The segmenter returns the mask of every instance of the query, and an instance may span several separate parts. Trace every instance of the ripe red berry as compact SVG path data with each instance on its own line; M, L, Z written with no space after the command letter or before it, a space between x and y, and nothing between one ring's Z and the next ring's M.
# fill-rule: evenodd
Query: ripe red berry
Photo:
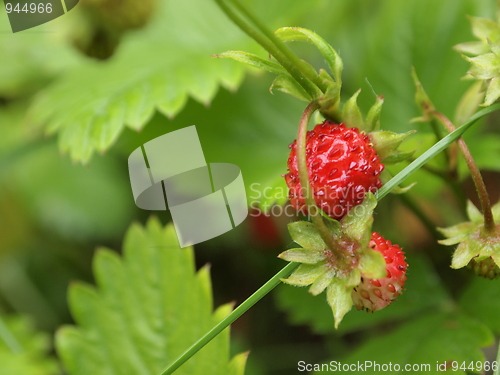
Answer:
M374 311L379 310L390 304L393 300L401 294L406 278L407 263L405 261L404 253L398 245L393 245L390 241L386 240L376 232L373 231L370 244L371 248L381 253L385 259L387 274L385 278L377 279L371 279L362 277L362 282L353 290L352 295L353 302L358 310L366 309L368 311Z
M317 205L330 217L340 220L352 207L361 203L368 191L373 193L381 187L382 183L379 177L384 167L371 144L368 136L363 134L356 128L346 128L344 124L337 125L330 121L326 120L307 133L306 150L306 158L311 188ZM307 215L307 209L299 180L297 163L296 140L289 146L291 150L288 162L288 173L284 176L289 189L289 198L292 205L298 210Z

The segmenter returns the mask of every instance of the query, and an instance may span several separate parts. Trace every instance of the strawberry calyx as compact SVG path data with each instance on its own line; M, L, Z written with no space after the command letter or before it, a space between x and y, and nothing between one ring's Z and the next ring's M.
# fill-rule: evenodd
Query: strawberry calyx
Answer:
M451 268L458 269L467 266L472 269L479 276L491 279L500 277L500 224L496 224L496 229L492 232L486 231L484 227L484 218L480 211L476 208L472 202L468 201L467 210L468 216L470 221L461 223L447 228L437 228L448 239L440 240L439 243L445 245L458 245L453 255L452 259ZM492 207L493 216L496 222L500 222L500 201Z
M326 290L327 301L332 310L337 328L344 316L353 307L352 292L361 282L361 277L382 278L386 276L386 265L382 254L370 247L371 233L371 228L373 221L373 211L376 205L376 198L369 192L363 202L339 221L333 219L326 222L330 235L336 239L337 248L335 252L341 256L333 256L331 251L323 240L316 226L309 222L298 221L288 225L292 240L303 247L290 249L280 254L279 258L292 262L302 263L288 278L281 280L285 283L297 286L310 286L309 292L315 296Z

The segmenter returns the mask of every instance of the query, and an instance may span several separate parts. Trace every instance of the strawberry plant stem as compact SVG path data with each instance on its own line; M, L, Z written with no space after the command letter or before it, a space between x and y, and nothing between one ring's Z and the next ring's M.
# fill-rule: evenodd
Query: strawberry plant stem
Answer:
M492 212L488 193L479 169L470 151L465 142L462 138L459 138L457 142L466 162L478 194L480 200L482 212L484 217L484 228L486 232L491 234L495 232L496 228ZM443 114L437 111L432 111L431 115L441 122L450 133L456 129L452 122Z
M326 92L327 86L324 81L320 78L318 74L314 74L305 66L305 62L299 58L272 32L251 12L240 4L238 0L228 0L236 6L241 13L242 13L273 43L293 64L296 67L323 92Z
M341 246L337 244L335 239L326 226L320 213L320 209L317 207L310 187L306 153L306 139L308 123L312 115L319 107L318 102L312 102L307 106L302 115L300 120L297 138L297 163L300 183L307 207L308 212L313 222L318 230L321 237L327 246L332 252L333 256L338 262L342 262L344 258L339 252Z
M292 76L306 91L310 96L312 101L321 94L321 90L306 76L309 74L307 69L301 68L304 63L290 50L270 32L254 17L241 5L231 0L234 6L236 6L240 12L247 16L262 32L254 27L230 7L226 4L225 0L215 0L218 5L231 20L244 32L258 43L276 59ZM318 81L320 77L311 77L314 81Z
M236 320L273 289L280 284L282 278L288 277L300 264L291 262L282 269L261 287L235 309L188 349L166 369L159 375L170 375L197 352Z

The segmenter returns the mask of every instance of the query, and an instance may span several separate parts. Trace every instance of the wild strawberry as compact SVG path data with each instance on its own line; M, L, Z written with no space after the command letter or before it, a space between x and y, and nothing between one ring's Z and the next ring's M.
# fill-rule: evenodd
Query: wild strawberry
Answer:
M358 310L365 309L368 311L374 311L379 310L390 304L393 300L401 294L406 278L407 263L405 261L404 253L398 245L393 245L390 241L386 240L374 231L371 238L370 247L383 255L386 265L387 277L378 279L361 278L361 283L352 291L352 300Z
M348 128L343 124L339 125L327 120L307 133L306 156L311 188L317 205L329 216L339 220L353 207L361 203L367 192L374 192L381 187L382 183L379 177L384 167L371 144L368 136L363 134L356 128ZM307 214L307 209L299 179L297 163L296 140L289 146L291 150L288 162L288 173L284 176L289 189L289 198L292 205L298 210Z

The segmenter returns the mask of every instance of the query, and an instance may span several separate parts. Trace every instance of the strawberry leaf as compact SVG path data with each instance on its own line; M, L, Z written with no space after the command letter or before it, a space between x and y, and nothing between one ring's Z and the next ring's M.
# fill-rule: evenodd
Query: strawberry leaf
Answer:
M42 127L50 134L59 133L59 149L70 154L72 160L87 163L95 151L104 152L114 143L126 127L136 130L141 130L157 110L171 118L183 109L189 97L206 105L211 102L220 85L233 91L241 84L245 70L245 66L221 59L214 59L209 56L235 45L250 50L255 50L255 45L238 31L212 1L196 0L179 1L161 0L153 18L146 28L128 35L115 55L109 61L100 63L87 62L67 71L59 80L40 92L30 111L30 120ZM71 12L63 18L69 24L75 21L71 18L79 16Z
M173 226L162 227L158 221L154 219L149 221L145 228L135 225L129 230L124 243L123 258L113 251L105 249L99 250L94 261L94 271L98 288L80 283L72 285L69 292L69 305L78 327L66 326L59 330L56 342L58 351L68 372L72 375L103 374L157 374L231 311L230 305L223 305L212 313L212 295L208 267L203 268L195 274L192 248L180 249ZM237 356L232 363L229 357L229 331L225 330L175 373L181 374L220 374L243 375L245 360Z
M485 325L463 314L445 313L434 313L421 316L385 335L376 337L368 341L346 358L342 358L341 362L346 364L361 363L398 364L402 367L398 370L394 368L393 373L405 373L404 364L428 364L429 370L420 369L422 373L426 372L436 374L440 373L435 364L444 364L443 368L449 368L445 365L454 361L460 365L463 361L468 364L472 361L484 361L484 355L480 348L491 345L494 341L494 337ZM369 373L376 375L388 372L375 368L368 368ZM467 372L457 368L453 373L466 375ZM353 372L361 374L365 372Z
M35 331L30 323L27 319L17 316L0 316L0 374L42 375L55 375L60 373L58 367L57 363L54 358L49 357L50 346L50 338L47 334Z

